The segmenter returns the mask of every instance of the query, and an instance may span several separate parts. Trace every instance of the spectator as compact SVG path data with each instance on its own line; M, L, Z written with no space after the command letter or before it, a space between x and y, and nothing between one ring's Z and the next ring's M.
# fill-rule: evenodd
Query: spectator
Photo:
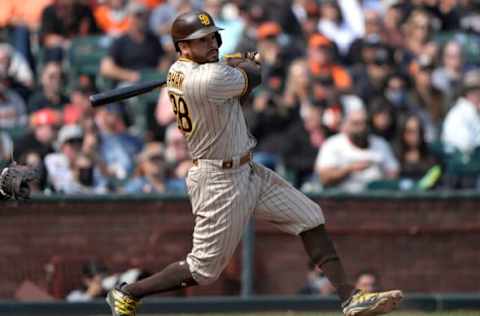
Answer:
M192 3L188 0L176 0L174 1L166 1L157 5L152 11L149 20L149 27L152 32L158 37L161 43L164 50L169 53L174 53L176 58L176 53L171 37L170 32L171 26L175 17L180 12L186 12L192 10Z
M33 74L23 56L14 50L12 46L6 43L0 43L0 82L4 85L6 89L16 92L21 97L24 102L28 99L31 93L31 89L33 86Z
M280 93L283 87L283 73L280 68L270 69L269 77L262 86L262 90L258 92L253 101L253 109L249 109L246 115L247 120L250 124L253 135L258 139L258 145L254 154L254 160L267 166L272 169L275 169L278 163L280 150L282 142L282 137L281 133L284 132L296 117L295 113L299 110L285 106Z
M314 167L316 156L320 149L326 138L326 132L322 123L323 111L326 106L326 102L320 102L313 100L308 103L304 103L301 109L301 118L292 123L283 135L282 150L282 160L288 172L292 173L290 181L297 187L301 187L303 183L311 178L314 173ZM302 156L302 160L297 158Z
M368 104L375 96L383 94L383 89L385 84L385 80L395 71L394 67L395 67L393 55L393 51L388 47L379 43L377 44L373 44L373 47L368 46L364 46L362 50L372 49L372 55L361 53L364 58L363 64L357 65L352 74L355 85L354 90L358 96L362 98L362 100Z
M22 128L26 125L28 117L27 116L27 110L24 102L21 96L16 92L8 87L1 77L6 75L4 71L2 76L1 69L0 70L0 129L15 129Z
M58 152L48 154L45 158L45 165L47 170L48 180L53 190L60 193L69 194L94 193L102 193L106 192L106 180L90 158L82 153L82 146L84 133L82 128L74 125L66 125L60 129L57 139Z
M54 152L54 143L57 137L57 133L62 123L61 113L59 111L49 108L45 108L30 114L30 131L19 140L16 145L14 154L16 162L17 161L24 164L28 161L35 161L39 162L38 169L40 172L40 186L42 189L46 187L47 175L43 161L46 155Z
M357 289L368 292L372 292L379 291L380 289L378 283L378 279L375 273L369 271L365 271L360 273L359 273L356 278L355 287Z
M114 40L111 45L108 55L102 59L100 69L100 74L115 81L136 81L140 79L141 71L158 69L161 65L162 59L164 52L158 38L148 31L148 11L146 7L136 2L130 2L127 7L128 16L130 21L129 26L125 34Z
M335 48L331 41L322 35L318 34L314 34L309 40L307 53L310 71L313 76L331 76L333 79L335 87L340 91L348 91L351 87L352 81L349 74L343 66L336 64L334 60L335 56Z
M145 139L152 139L163 142L165 138L165 134L166 130L170 123L176 122L176 118L175 114L172 110L172 106L170 100L167 89L161 89L154 112L154 118L153 123L150 130L145 137Z
M401 24L405 19L406 13L405 6L407 5L400 3L394 3L388 7L385 14L383 16L383 24L386 44L396 49L399 48L403 48L405 39L402 28Z
M135 167L135 156L141 151L143 144L141 140L129 134L127 129L126 114L124 105L114 103L102 108L98 109L95 114L95 122L99 132L99 151L101 160L105 162L109 169L109 173L118 181L125 181L132 173Z
M45 7L51 4L55 0L26 0L22 1L10 0L1 0L2 8L0 14L0 28L6 27L10 43L14 46L15 50L21 55L23 60L26 61L30 69L35 69L35 61L32 52L32 40L38 32L42 13Z
M384 97L378 97L373 99L369 106L369 123L370 131L375 135L384 138L387 142L392 143L396 135L396 118L393 105Z
M100 29L107 35L112 37L116 37L126 32L128 28L129 21L126 10L127 0L108 0L95 8L94 13L95 20Z
M433 61L438 52L438 45L432 41L432 37L434 30L434 26L432 17L427 11L420 9L414 9L410 14L404 26L404 44L405 54L403 58L404 65L408 65L413 60L421 54L428 55Z
M461 79L465 72L463 53L461 44L455 41L449 41L444 46L442 52L442 65L434 70L432 77L432 85L436 88L443 92L443 94L447 97L449 102L453 100L454 95L458 92L461 84Z
M13 47L6 43L0 43L0 68L7 70L7 76L10 80L11 87L24 97L25 101L31 88L33 88L34 83L33 79L33 72L26 60L19 52L15 51Z
M309 91L308 89L310 80L310 76L308 68L308 64L305 59L297 59L290 64L288 71L288 75L284 94L283 95L284 104L288 107L295 108L299 108L302 103L308 102L309 95Z
M61 64L54 62L48 62L44 67L41 74L41 87L33 94L28 103L28 109L30 113L32 113L43 108L47 107L59 110L63 109L65 105L69 102L69 98L63 93L64 81Z
M47 61L61 61L64 56L64 49L68 47L71 39L74 37L97 33L98 29L92 12L89 6L76 1L68 0L55 0L52 4L48 6L43 10L42 14L40 34L42 43L45 48L45 54L44 59Z
M430 8L437 18L438 18L440 26L439 29L443 32L459 30L460 26L460 20L462 12L459 3L461 1L438 1L438 4L433 4Z
M480 13L480 4L476 1L468 1L464 1L460 4L461 8L460 8L462 13L460 19L460 28L466 32L480 34L480 25L479 21Z
M436 157L431 153L426 143L424 129L421 118L415 114L410 114L405 119L400 122L398 137L396 145L396 155L400 163L400 178L409 179L413 181L419 181L430 169L438 164Z
M81 122L91 115L91 105L88 97L96 92L88 87L84 87L80 85L75 87L72 91L70 95L70 102L65 107L63 111L64 121L65 124L81 124Z
M453 146L467 156L480 146L480 70L476 69L466 73L463 80L461 95L448 113L443 124L442 140L447 144Z
M409 103L408 96L410 89L410 82L409 77L404 74L400 72L394 72L386 77L385 82L383 89L383 94L386 99L394 106L396 113L401 115L411 110L412 105Z
M67 295L66 300L69 302L86 302L91 301L95 299L102 298L106 293L108 289L105 289L103 285L103 281L107 275L107 271L106 267L102 263L91 261L84 264L82 268L82 286L80 289L76 289L72 291Z
M239 4L240 17L244 25L244 29L239 42L235 51L245 52L246 51L256 51L256 39L258 27L265 21L266 12L264 7L258 3L253 2L249 3L246 1L242 1L240 5Z
M292 4L292 11L296 18L299 22L302 30L302 37L304 41L317 32L319 15L319 6L316 0L306 0L308 1L300 0L295 0Z
M176 123L171 123L166 130L165 144L166 144L165 156L168 164L169 174L169 181L170 191L186 192L186 185L185 180L188 171L192 166L191 158L188 151L186 139L178 128Z
M288 37L292 36L297 37L301 34L301 27L292 9L291 5L292 1L263 0L259 2L262 4L265 15L264 21L274 21L278 23L283 31Z
M318 26L319 32L325 35L330 40L336 43L340 51L341 55L346 55L351 44L357 36L361 35L360 30L355 27L355 23L350 19L344 19L345 14L349 15L352 13L343 11L342 10L339 3L335 0L323 0L320 4L320 18ZM350 1L348 9L358 13L361 12L361 8L356 5L354 1Z
M295 54L296 47L290 45L288 49L288 56L285 48L281 42L280 37L283 36L282 31L279 24L270 20L260 25L257 32L257 47L258 51L262 57L262 77L268 82L271 72L283 72L284 65L288 64L288 61L296 55L300 55L298 51Z
M13 146L13 142L11 138L6 132L0 131L0 167L5 167L11 160L12 162Z
M413 78L414 85L409 97L409 102L413 107L414 111L418 112L422 116L427 132L427 141L430 142L434 141L438 136L438 131L440 128L444 115L446 105L442 93L432 85L432 74L434 67L433 60L427 55L421 55L411 64L410 71Z
M327 139L320 149L316 163L316 169L325 188L337 188L348 191L357 192L365 189L368 183L376 180L397 178L399 168L398 163L394 156L390 147L383 139L368 133L367 122L367 112L362 108L346 109L346 112L342 128L342 132Z
M351 64L361 63L362 61L361 53L363 47L367 44L366 41L373 39L380 43L380 42L384 43L383 22L379 13L375 11L367 11L364 13L365 23L365 34L361 37L358 38L353 41L349 49L347 61Z
M309 263L309 269L305 285L298 291L298 294L305 295L317 295L326 296L335 294L335 289L330 282L325 276L321 269L316 265Z
M124 192L129 193L163 193L168 191L167 178L167 164L165 156L165 150L161 143L147 143L142 151L138 156L136 169L133 178L127 182L123 189Z
M204 0L204 10L209 13L212 17L214 21L217 26L223 29L220 33L222 37L222 45L219 49L219 55L222 56L222 55L235 52L235 48L236 48L241 37L240 36L243 31L244 26L241 20L238 19L236 15L231 17L224 13L229 11L223 9L226 7L228 10L229 6L235 6L235 4L233 3L227 5L226 3L222 3L222 0ZM235 7L230 10L234 11Z

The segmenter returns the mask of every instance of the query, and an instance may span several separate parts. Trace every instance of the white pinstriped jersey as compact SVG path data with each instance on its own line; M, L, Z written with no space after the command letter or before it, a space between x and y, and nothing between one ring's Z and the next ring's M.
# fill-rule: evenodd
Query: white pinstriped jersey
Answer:
M256 217L270 222L285 232L297 235L326 221L319 206L272 171L252 161L239 165L224 168L223 161L237 159L254 148L256 142L247 129L239 98L248 88L248 78L242 70L228 66L221 62L200 64L181 58L170 67L167 79L167 87L170 101L177 118L177 125L186 137L192 158L198 159L188 171L186 182L195 220L192 251L187 255L186 261L193 278L200 284L208 284L218 277L235 251L250 217L255 213Z
M248 130L242 110L239 98L247 89L248 79L243 71L229 66L222 62L199 64L185 58L180 58L170 67L167 78L167 87L170 101L177 118L178 127L185 135L192 158L215 159L231 159L252 150L257 141L251 136Z

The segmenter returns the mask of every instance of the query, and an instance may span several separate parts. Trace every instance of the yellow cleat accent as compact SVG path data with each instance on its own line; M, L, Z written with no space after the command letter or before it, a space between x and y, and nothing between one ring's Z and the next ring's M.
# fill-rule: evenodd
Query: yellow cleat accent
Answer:
M389 313L390 312L397 308L399 303L403 297L402 291L398 290L391 290L393 291L379 292L373 292L371 293L363 291L359 291L343 304L342 304L344 316L371 316Z
M114 288L108 292L106 299L107 302L110 307L112 312L112 316L136 316L136 309L139 301L130 296L122 291L116 288Z

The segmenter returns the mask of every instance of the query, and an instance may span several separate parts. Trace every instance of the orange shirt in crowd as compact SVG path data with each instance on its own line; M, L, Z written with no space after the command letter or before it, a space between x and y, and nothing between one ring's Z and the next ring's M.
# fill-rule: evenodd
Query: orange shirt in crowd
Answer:
M41 15L45 7L53 3L55 0L0 0L0 28L10 24L20 24L27 25L30 30L38 30L41 20Z
M341 90L347 90L351 88L352 82L350 75L346 69L343 66L331 63L324 65L322 65L313 61L309 61L309 65L310 71L314 76L332 77L335 87ZM324 49L332 49L332 45L331 41L324 36L320 34L315 34L309 38L309 48Z
M311 72L313 76L317 76L332 77L335 87L341 90L347 90L351 88L352 82L351 78L349 74L345 68L339 65L331 64L332 65L321 66L312 62L309 63L310 68L310 72Z
M144 4L147 8L151 9L150 10L154 8L158 5L167 2L164 0L135 0L138 2Z
M105 5L100 5L95 8L94 14L95 18L98 25L105 33L110 34L117 34L124 33L128 28L129 23L127 15L122 19L118 21L111 18L111 11L109 7Z

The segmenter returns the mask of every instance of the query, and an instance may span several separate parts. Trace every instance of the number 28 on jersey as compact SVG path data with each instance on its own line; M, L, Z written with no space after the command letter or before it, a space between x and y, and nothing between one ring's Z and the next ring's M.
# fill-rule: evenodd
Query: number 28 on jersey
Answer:
M169 92L169 97L171 105L172 105L174 114L175 114L178 127L182 132L186 134L190 134L193 130L193 125L189 110L185 100L182 95L171 92ZM181 87L183 82L184 76L181 72L170 72L168 75L167 82L167 86L181 91Z

